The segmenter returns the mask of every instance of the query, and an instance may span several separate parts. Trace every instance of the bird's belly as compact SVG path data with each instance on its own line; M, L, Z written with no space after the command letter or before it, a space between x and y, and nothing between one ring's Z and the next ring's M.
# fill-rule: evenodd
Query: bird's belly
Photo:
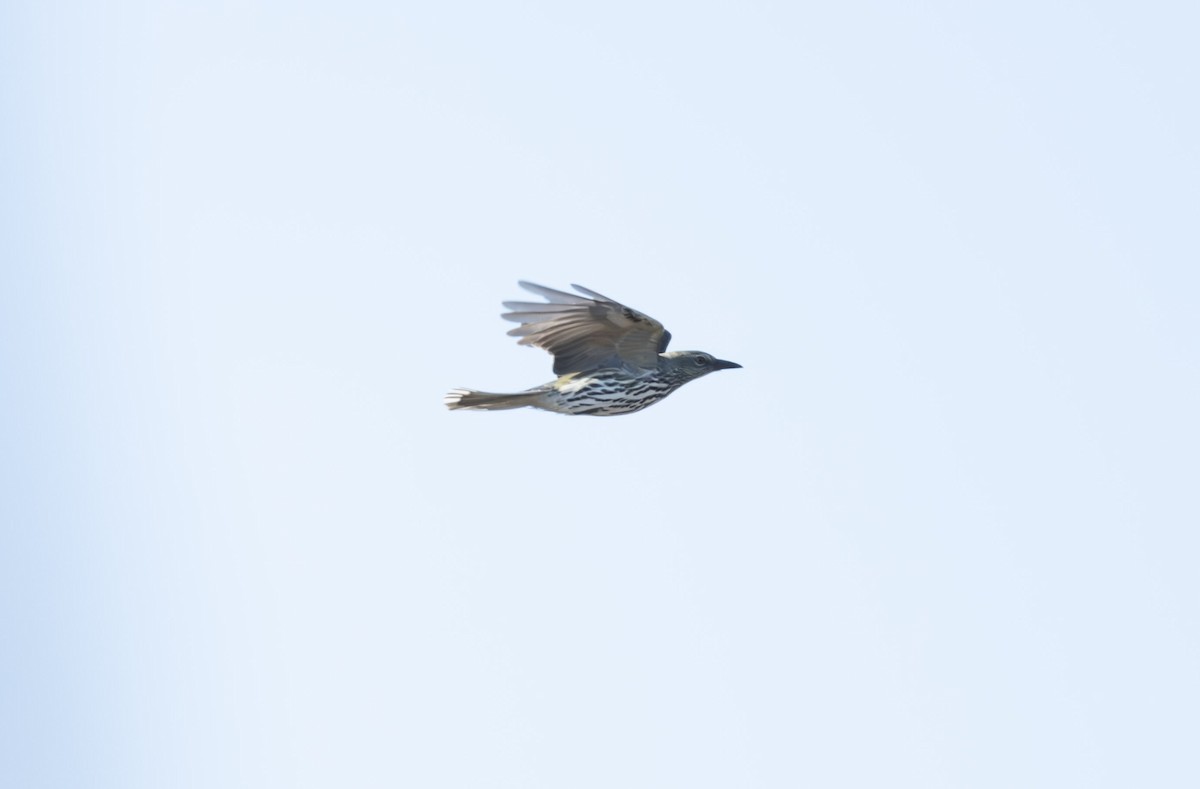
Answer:
M661 400L676 387L668 384L653 376L633 376L623 371L600 371L594 374L580 375L556 382L553 386L553 399L558 411L571 414L603 416L624 414L639 411Z

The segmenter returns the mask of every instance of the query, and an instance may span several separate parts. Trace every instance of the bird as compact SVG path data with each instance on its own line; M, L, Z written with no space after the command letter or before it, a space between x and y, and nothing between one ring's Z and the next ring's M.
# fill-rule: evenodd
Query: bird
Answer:
M461 388L451 390L443 400L450 410L504 410L528 407L570 415L612 416L638 412L658 402L687 383L717 370L741 368L740 364L723 360L701 351L666 351L672 336L659 321L585 287L572 285L578 295L520 280L520 287L545 298L546 302L503 301L508 311L500 317L521 324L507 333L520 338L519 344L543 349L553 355L556 380L516 393L490 393Z

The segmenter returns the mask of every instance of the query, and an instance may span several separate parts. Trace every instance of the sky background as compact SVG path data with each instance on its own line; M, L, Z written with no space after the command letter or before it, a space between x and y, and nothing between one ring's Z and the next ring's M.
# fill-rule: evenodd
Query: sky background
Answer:
M1192 787L1200 785L1199 371L1200 189L1199 15L1191 3L62 3L13 2L0 13L0 784L13 787L361 787L573 789L591 787ZM536 412L448 413L440 398L452 386L514 391L550 380L550 357L507 338L499 302L523 296L515 280L595 288L663 321L679 349L702 349L745 366L700 380L642 414L600 420Z

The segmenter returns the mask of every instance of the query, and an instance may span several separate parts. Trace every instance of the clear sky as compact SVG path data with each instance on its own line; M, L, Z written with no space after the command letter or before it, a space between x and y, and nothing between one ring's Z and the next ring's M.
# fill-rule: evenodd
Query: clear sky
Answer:
M1194 787L1200 785L1199 320L1200 116L1196 5L1187 3L8 3L0 11L0 607L0 784L13 787L824 788ZM745 366L698 381L643 413L601 420L536 412L448 413L440 399L451 386L513 391L550 380L550 357L507 338L499 301L521 297L520 277L560 288L577 281L661 319L681 349L702 349Z

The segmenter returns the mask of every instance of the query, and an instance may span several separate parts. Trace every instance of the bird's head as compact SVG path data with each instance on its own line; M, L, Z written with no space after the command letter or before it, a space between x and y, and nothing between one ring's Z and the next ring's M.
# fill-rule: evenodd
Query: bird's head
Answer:
M700 377L717 370L726 369L741 368L740 364L715 358L710 354L699 351L675 351L660 354L667 369L681 377L685 381Z

